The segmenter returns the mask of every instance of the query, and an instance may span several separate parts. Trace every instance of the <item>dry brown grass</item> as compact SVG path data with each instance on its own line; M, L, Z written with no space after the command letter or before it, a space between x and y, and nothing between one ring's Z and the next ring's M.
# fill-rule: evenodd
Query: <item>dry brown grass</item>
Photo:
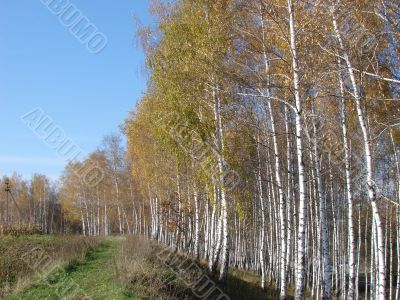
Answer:
M43 231L41 227L37 225L27 224L11 225L3 224L1 225L0 226L0 236L6 235L10 235L17 236L24 235L43 234Z
M190 288L186 286L176 273L159 259L157 255L161 250L160 246L141 237L129 237L121 248L121 252L117 257L115 263L117 278L124 283L129 289L133 290L135 294L151 299L173 300L174 299L195 299L191 293Z
M23 259L24 255L36 248L41 248L51 259L52 265L56 264L68 265L84 259L85 254L99 243L100 240L95 238L87 238L79 236L61 236L39 235L6 235L0 237L0 298L11 291L22 288L32 280L37 274L36 270L27 264Z

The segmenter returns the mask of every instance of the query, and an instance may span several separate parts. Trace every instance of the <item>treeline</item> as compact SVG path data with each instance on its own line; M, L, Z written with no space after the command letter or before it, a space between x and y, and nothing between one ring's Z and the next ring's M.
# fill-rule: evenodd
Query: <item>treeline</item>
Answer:
M63 222L61 204L57 198L57 190L55 184L43 174L34 174L31 180L24 179L19 175L15 173L10 178L6 177L0 178L0 234L43 233L57 233L63 231L64 226Z
M100 147L83 160L69 163L60 179L62 183L58 194L61 201L65 218L70 224L73 230L87 236L94 236L114 234L141 234L146 226L146 220L142 220L144 204L131 173L131 166L121 137L115 133L105 137Z
M112 234L140 234L151 231L146 224L147 220L143 217L146 206L140 193L131 171L131 161L128 156L122 137L118 134L106 135L98 149L82 159L69 162L58 180L53 180L41 174L34 174L31 179L25 179L15 172L11 177L3 176L0 180L0 236L4 234L33 234L37 233L46 234L70 233L74 234L78 233L87 236L106 236Z

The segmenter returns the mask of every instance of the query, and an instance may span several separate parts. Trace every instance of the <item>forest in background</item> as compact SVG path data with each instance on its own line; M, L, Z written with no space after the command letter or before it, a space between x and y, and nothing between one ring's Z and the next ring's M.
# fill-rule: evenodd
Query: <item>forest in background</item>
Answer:
M157 22L153 27L138 27L138 36L147 55L148 89L122 127L128 141L126 150L119 135L106 136L100 148L83 160L70 163L57 183L52 183L43 175L35 175L29 182L16 175L10 178L11 194L4 192L6 178L2 180L1 208L2 231L11 223L30 228L35 226L45 233L78 232L86 236L118 234L135 234L145 236L207 261L208 271L224 283L230 266L259 273L261 287L274 285L280 292L280 299L286 299L289 288L295 288L296 299L304 299L307 290L313 298L330 299L334 296L345 299L400 299L400 142L399 121L400 9L396 0L319 1L265 0L182 0L154 2L152 11ZM82 171L94 165L101 171L93 181L83 180Z

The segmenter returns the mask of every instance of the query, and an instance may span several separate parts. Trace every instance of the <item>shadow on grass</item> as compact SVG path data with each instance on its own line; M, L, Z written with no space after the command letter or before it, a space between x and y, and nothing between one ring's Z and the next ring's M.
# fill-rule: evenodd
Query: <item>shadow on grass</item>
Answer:
M260 286L260 276L248 272L235 269L230 269L226 286L224 287L225 293L229 296L231 300L243 300L247 299L256 300L274 300L279 299L279 290L274 286L268 286L268 283L264 291ZM286 299L290 300L294 298L289 290Z
M261 276L253 273L242 270L231 268L229 268L229 272L227 280L225 285L217 284L225 293L232 300L275 300L279 299L279 291L276 286L267 284L265 289L260 288L260 284ZM290 287L287 291L286 299L290 300L294 299L293 292ZM218 282L217 278L213 278L214 282ZM202 265L205 271L206 269L202 263Z

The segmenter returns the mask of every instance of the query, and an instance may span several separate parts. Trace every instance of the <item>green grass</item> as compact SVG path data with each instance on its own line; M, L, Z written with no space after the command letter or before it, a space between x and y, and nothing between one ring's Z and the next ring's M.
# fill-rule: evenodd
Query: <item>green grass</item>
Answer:
M92 299L139 299L120 284L116 283L114 279L115 268L113 262L115 256L122 242L120 238L110 238L106 239L96 248L88 253L83 261L74 261L64 268L51 272L48 278L48 282L41 281L32 285L26 290L22 292L5 298L9 300L20 299L61 299L60 295L69 295L70 299L85 299L83 294L87 295Z

